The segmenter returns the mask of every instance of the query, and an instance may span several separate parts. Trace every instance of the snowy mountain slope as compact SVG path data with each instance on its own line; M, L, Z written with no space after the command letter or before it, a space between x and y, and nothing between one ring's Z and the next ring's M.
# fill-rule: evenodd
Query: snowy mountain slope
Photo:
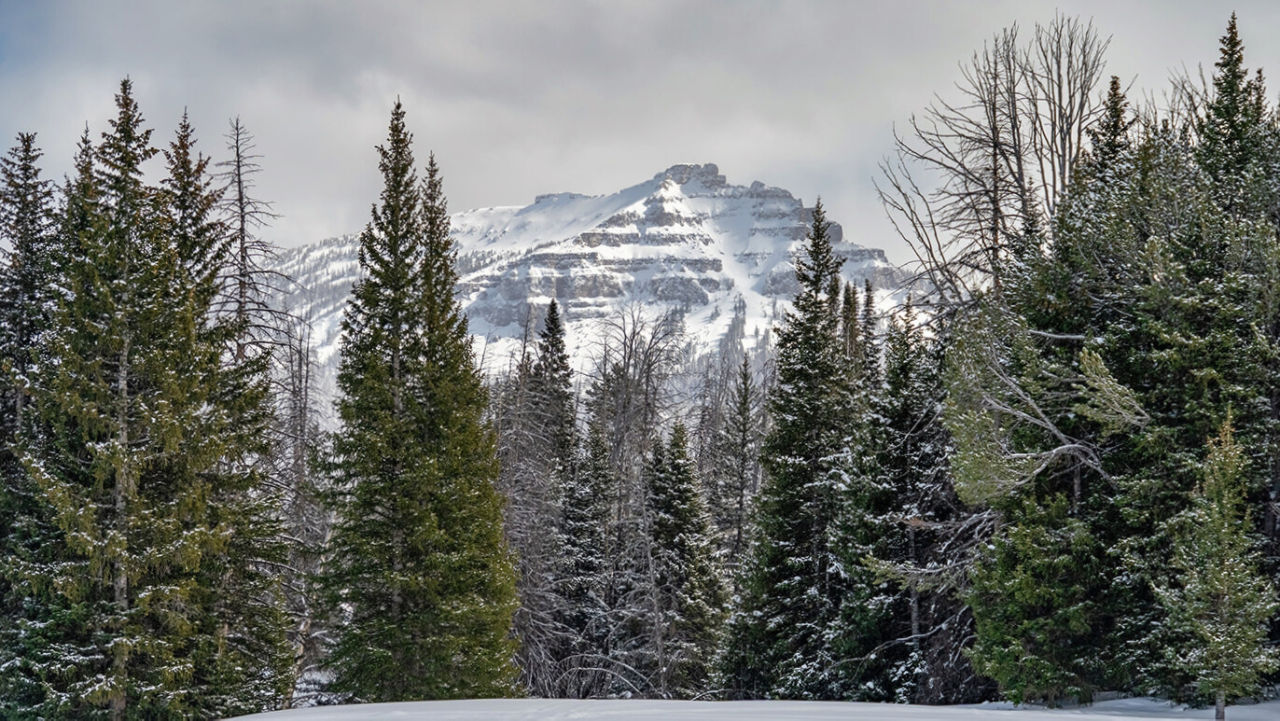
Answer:
M477 352L488 371L506 367L518 349L527 322L534 330L552 297L563 306L570 352L578 369L587 369L599 332L600 321L637 306L652 318L671 309L684 315L686 332L696 349L707 350L727 331L737 306L743 309L747 342L759 341L777 323L795 289L793 255L806 234L812 211L789 192L757 182L747 186L729 184L715 165L675 165L643 182L608 195L594 196L566 193L538 196L530 206L475 209L451 216L461 278L459 293L477 340ZM292 310L311 319L323 376L331 378L338 347L341 315L347 292L357 275L356 236L345 236L282 252L276 269L296 279L298 285L282 301ZM846 259L844 274L856 284L870 278L883 299L906 279L904 273L886 261L883 252L844 241L842 227L832 224L837 252Z
M1050 710L1012 707L1008 704L986 704L974 706L928 706L835 702L751 701L726 702L621 700L495 700L449 701L323 707L256 715L243 718L264 721L362 721L376 719L398 719L402 721L571 721L669 721L675 719L692 719L700 721L832 721L854 719L861 721L924 721L929 720L1060 721L1071 718L1122 719L1212 719L1213 709L1186 709L1143 697L1103 702L1075 709ZM1272 701L1264 704L1229 707L1226 717L1232 721L1258 721L1280 719L1280 702Z

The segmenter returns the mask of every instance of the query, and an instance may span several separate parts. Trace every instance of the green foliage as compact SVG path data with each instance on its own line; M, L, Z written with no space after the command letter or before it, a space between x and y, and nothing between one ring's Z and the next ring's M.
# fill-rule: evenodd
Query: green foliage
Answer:
M1083 401L1073 406L1073 410L1083 418L1097 425L1102 438L1125 432L1145 424L1149 419L1138 402L1132 390L1120 384L1110 373L1101 357L1094 351L1086 348L1080 353L1079 366L1083 380L1079 388Z
M1006 309L994 302L979 302L974 312L960 319L952 333L955 340L947 352L946 380L947 392L944 421L956 447L950 462L956 491L962 501L975 506L993 505L1006 498L1033 475L1037 467L1037 458L1018 445L1019 438L1011 429L1009 419L1033 418L1036 410L1028 405L1029 398L1020 392L1019 382L1034 375L1040 361L1030 353L1025 326Z
M777 383L768 402L775 421L761 449L765 478L758 501L758 532L731 643L736 652L725 656L725 676L733 695L802 698L832 698L838 695L839 673L828 633L837 619L845 589L842 562L833 544L845 499L840 461L845 446L843 428L850 409L848 366L838 334L838 298L830 295L842 261L834 255L822 206L817 204L804 254L795 264L800 290L783 326L778 330Z
M1241 480L1246 462L1244 450L1234 439L1230 418L1211 441L1204 465L1204 480L1195 492L1190 506L1171 521L1175 542L1171 562L1178 574L1174 583L1155 592L1168 611L1171 624L1183 633L1184 642L1165 649L1169 664L1183 671L1201 696L1219 701L1256 694L1265 673L1280 668L1280 654L1267 643L1268 624L1280 608L1273 583L1259 573L1259 555L1252 548Z
M514 692L513 644L508 637L515 603L514 575L501 530L501 498L494 487L498 467L493 433L482 417L488 400L472 358L465 320L453 296L456 278L441 178L432 158L425 181L419 186L402 108L398 102L392 113L387 145L378 148L385 188L361 239L360 260L363 271L344 319L344 339L338 380L341 429L333 439L334 509L338 516L324 582L332 611L343 618L328 662L335 674L334 689L364 701L500 696Z
M610 632L607 621L609 586L609 531L611 516L610 500L614 498L618 482L609 463L608 450L603 434L598 427L591 427L585 439L574 472L561 477L560 495L562 511L558 529L564 556L554 579L555 592L565 602L557 611L555 622L569 635L560 656L564 677L561 682L564 695L575 697L590 697L602 691L609 680L600 677L600 661L608 651Z
M1236 411L1238 437L1247 460L1238 477L1245 505L1261 504L1263 529L1277 528L1265 500L1274 494L1280 416L1275 402L1277 305L1274 290L1280 254L1275 228L1277 165L1270 159L1278 129L1265 103L1261 76L1248 78L1234 18L1224 39L1213 82L1189 127L1131 120L1118 82L1113 81L1099 121L1090 132L1093 145L1056 210L1047 253L1028 262L1024 273L959 315L956 342L948 353L948 425L957 446L952 465L963 500L988 505L1001 525L992 549L974 567L970 603L979 629L971 658L1015 698L1086 696L1099 686L1185 697L1192 677L1169 648L1184 648L1194 634L1151 589L1179 588L1179 568L1170 551L1180 543L1177 530L1201 475L1202 443L1231 408ZM1041 577L1038 595L1017 579Z
M1053 705L1072 699L1086 701L1092 696L1102 660L1096 651L1102 630L1098 617L1099 597L1079 580L1099 572L1104 551L1085 523L1069 515L1070 503L1060 494L1043 505L1028 499L974 566L968 600L976 621L977 638L970 654L978 671L996 680L1007 697L1016 702L1043 701Z
M23 518L5 574L25 598L16 630L24 642L15 672L26 714L57 717L208 718L272 708L288 683L283 627L273 585L255 565L271 558L272 527L257 476L244 470L243 460L262 452L261 434L268 416L264 366L226 366L221 355L231 328L213 314L223 244L222 228L210 215L217 199L185 118L168 154L168 173L162 188L145 184L143 164L156 153L127 79L116 96L118 115L96 149L83 141L75 177L68 185L60 231L51 318L32 355L30 411L15 445L22 467Z
M750 359L745 353L729 393L724 426L721 431L718 448L729 467L719 492L720 506L716 524L721 530L725 571L730 577L736 594L742 574L740 570L748 551L755 496L758 491L760 470L759 461L759 447L761 440L761 417L758 384L754 378Z
M21 133L16 144L0 162L0 244L10 248L0 265L0 667L16 670L0 675L0 712L38 702L44 693L25 667L32 652L44 644L42 639L28 637L23 630L36 612L22 582L23 567L19 560L44 545L52 531L41 519L30 482L12 449L29 403L30 376L34 366L38 333L49 325L47 305L53 278L56 232L50 183L40 177L38 162L41 155L33 134Z
M665 447L655 452L646 474L647 487L646 502L649 538L649 572L653 609L648 628L650 661L654 666L656 692L662 697L692 697L707 686L724 616L725 593L715 562L710 519L700 494L700 488L688 454L685 428L677 423Z

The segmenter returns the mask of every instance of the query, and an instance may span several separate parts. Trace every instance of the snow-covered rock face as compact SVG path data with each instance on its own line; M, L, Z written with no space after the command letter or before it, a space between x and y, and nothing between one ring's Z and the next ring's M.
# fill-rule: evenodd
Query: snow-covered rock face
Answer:
M529 206L482 208L452 215L453 234L458 244L459 292L486 369L504 369L518 348L527 323L535 330L552 297L561 305L575 366L586 369L599 337L599 322L639 306L650 317L673 309L683 313L686 331L695 348L710 349L727 330L739 298L745 307L745 338L761 338L776 324L796 288L792 258L806 236L812 212L787 191L757 182L747 186L729 184L714 164L672 166L651 179L609 195L589 196L571 193L540 195ZM356 236L346 236L283 252L276 269L296 279L298 288L284 300L294 311L312 318L319 364L330 367L336 362L342 310L349 287L358 275ZM831 229L837 253L846 259L844 275L859 285L867 277L884 295L901 285L905 274L887 262L882 251L844 242L842 228L833 222Z

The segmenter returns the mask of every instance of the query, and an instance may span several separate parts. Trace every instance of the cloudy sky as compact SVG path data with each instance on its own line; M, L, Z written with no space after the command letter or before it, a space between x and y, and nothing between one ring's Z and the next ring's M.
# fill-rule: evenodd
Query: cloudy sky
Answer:
M759 181L789 189L809 203L819 194L851 238L904 262L911 256L884 219L872 185L878 163L891 149L893 128L956 82L958 64L1003 26L1016 22L1026 27L1053 17L1056 4L1036 2L922 2L579 0L424 2L257 0L214 2L35 2L0 0L0 136L7 146L19 130L36 130L46 151L46 172L59 178L69 167L75 140L87 122L96 136L112 113L112 95L121 77L132 77L143 112L165 143L184 107L189 109L205 152L220 157L227 119L237 114L254 134L264 158L259 193L282 214L270 237L286 246L360 229L379 188L374 152L396 95L404 100L420 157L433 148L441 162L452 209L525 204L542 192L606 193L643 180L676 162L715 162L732 183ZM1158 93L1171 73L1211 66L1229 11L1210 3L1104 1L1064 3L1062 11L1091 19L1112 41L1108 71ZM1237 3L1248 65L1280 72L1280 3Z

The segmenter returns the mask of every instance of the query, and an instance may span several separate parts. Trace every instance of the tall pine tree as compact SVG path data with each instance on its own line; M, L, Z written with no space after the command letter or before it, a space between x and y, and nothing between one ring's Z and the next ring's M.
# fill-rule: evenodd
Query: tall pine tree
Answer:
M205 315L195 330L206 348L223 348L217 384L221 412L234 421L224 430L223 451L215 470L205 473L210 478L209 517L220 538L201 566L199 598L207 612L201 631L205 640L191 685L199 690L201 705L220 717L273 708L292 686L290 654L285 642L286 620L278 570L286 559L276 486L266 484L265 460L270 451L270 431L273 418L268 389L268 356L250 356L230 351L243 332L244 318L216 312L224 269L232 256L226 227L218 218L217 208L221 195L208 171L209 159L196 151L194 132L184 113L174 142L164 152L169 170L162 191L169 243L176 253L181 276L177 285L188 290Z
M741 603L731 627L730 649L722 662L731 694L751 697L830 698L840 695L837 661L828 632L839 613L846 577L834 542L844 502L844 470L838 466L844 445L843 430L850 403L847 366L838 332L838 298L831 295L842 261L834 254L822 205L816 204L804 254L795 264L800 290L777 335L777 381L769 400L774 422L761 451L766 476L758 501L758 537L746 575Z
M48 306L56 268L54 210L51 184L40 177L39 159L42 153L36 145L34 133L20 133L15 146L0 161L0 245L8 247L8 254L0 260L0 666L17 670L23 666L30 642L28 620L30 597L20 579L21 567L16 561L41 544L48 530L39 526L30 480L13 452L28 401L29 386L36 357L38 334L48 326ZM6 673L0 683L0 711L9 712L40 697L39 688L26 673Z
M40 685L43 695L27 708L34 715L152 718L212 717L230 712L270 708L280 689L256 667L209 675L240 643L281 637L269 614L260 619L267 628L252 630L235 623L212 601L219 568L243 571L247 562L227 550L237 540L224 503L228 493L250 493L254 478L225 473L226 463L254 451L253 429L264 408L262 387L236 383L222 362L222 329L211 318L221 231L205 220L213 202L202 160L190 155L191 132L184 122L170 158L170 173L164 190L144 183L144 163L156 153L127 79L116 96L118 115L96 149L83 142L75 180L69 185L60 242L68 249L59 276L50 331L42 338L32 384L32 418L19 438L19 456L33 483L33 523L50 531L43 545L25 547L17 559L19 581L29 593L28 628L38 629L20 672ZM269 654L252 660L270 664Z
M325 582L333 613L349 615L338 631L329 664L335 674L334 689L362 701L498 696L514 691L513 645L508 637L515 600L511 559L502 538L501 499L494 487L497 469L494 435L483 418L487 397L473 360L465 318L453 296L457 277L441 178L433 157L422 185L418 182L403 110L398 101L392 112L387 144L378 148L385 188L360 241L361 280L356 284L344 319L338 407L341 426L334 440L335 509L338 515Z
M715 561L710 522L688 452L684 425L676 424L665 447L656 451L647 474L648 590L650 607L646 620L644 652L640 656L652 670L650 676L654 694L660 698L691 697L705 688L711 675L712 663L723 621L725 594Z

